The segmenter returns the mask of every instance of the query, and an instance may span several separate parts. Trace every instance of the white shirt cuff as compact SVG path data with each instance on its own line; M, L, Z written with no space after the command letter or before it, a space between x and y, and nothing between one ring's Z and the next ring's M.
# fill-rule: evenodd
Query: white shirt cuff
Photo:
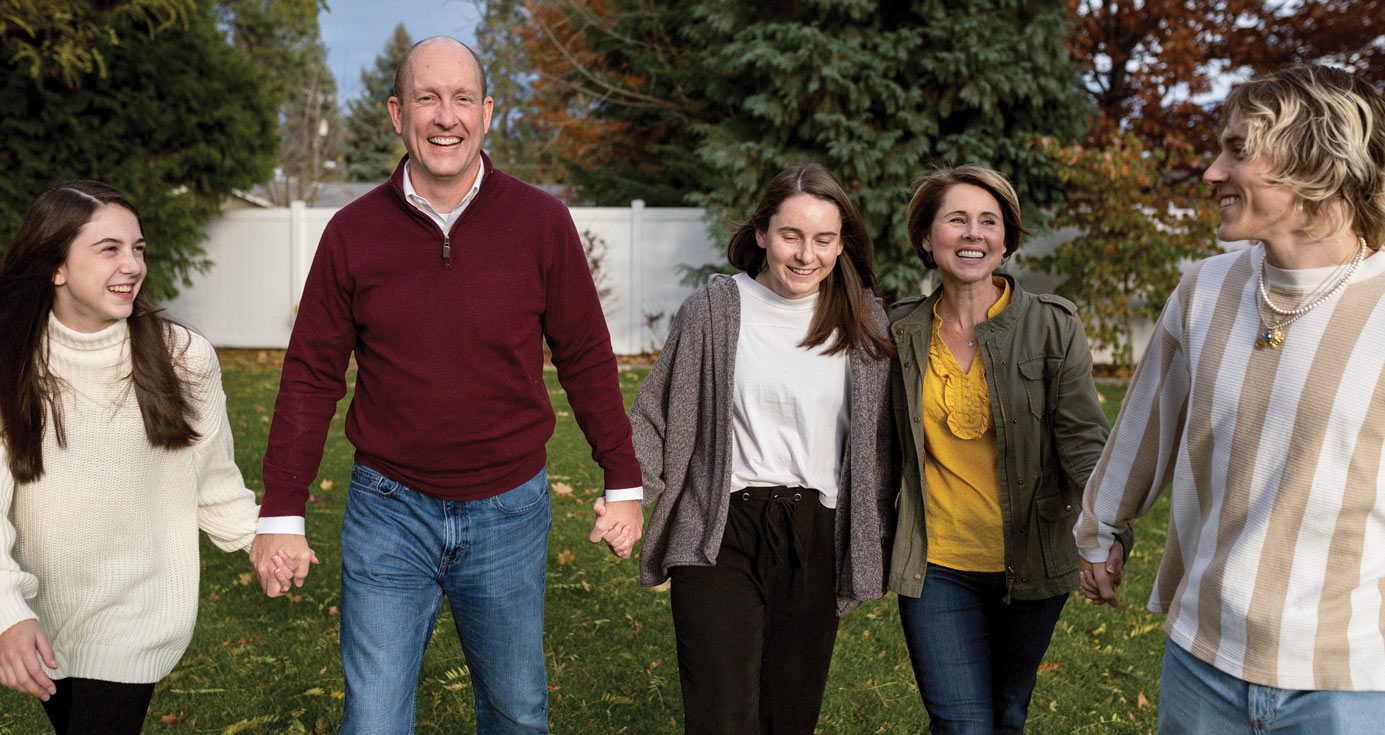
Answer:
M281 516L279 517L262 517L258 519L256 534L293 534L306 536L305 521L304 516Z
M641 485L637 487L618 489L606 489L604 493L604 497L607 503L634 500L639 501L643 501L643 489Z

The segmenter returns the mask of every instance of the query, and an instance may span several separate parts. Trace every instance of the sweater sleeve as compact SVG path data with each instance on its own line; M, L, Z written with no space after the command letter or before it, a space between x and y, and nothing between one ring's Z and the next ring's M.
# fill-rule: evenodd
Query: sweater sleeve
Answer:
M884 360L884 376L875 409L876 416L875 457L877 472L876 502L878 507L881 543L883 548L892 544L897 520L896 504L900 490L902 462L895 430L890 390L890 363L892 358ZM889 335L889 322L882 306L877 298L871 298L872 314L882 334Z
M640 485L641 474L632 444L631 431L619 385L618 370L603 312L576 229L565 209L556 216L553 249L545 269L545 307L543 319L544 335L552 351L552 360L573 410L574 417L591 447L593 459L604 469L606 489L632 488Z
M10 520L10 510L16 485L9 469L8 458L4 447L0 444L0 632L7 630L15 624L28 619L38 619L36 615L25 601L34 597L39 589L37 577L21 569L12 555L17 536L16 530Z
M200 335L190 334L191 343L187 351L188 382L195 405L196 429L200 436L192 447L197 481L198 525L224 552L248 548L254 537L259 508L256 504L254 493L246 487L240 470L235 462L232 431L229 422L219 364L212 346Z
M1182 321L1180 291L1187 286L1181 283L1164 307L1148 347L1128 389L1112 434L1086 485L1080 515L1073 532L1081 557L1093 563L1104 563L1115 535L1126 529L1130 521L1148 511L1171 480L1183 431L1183 420L1191 386L1186 354L1182 344Z
M666 463L668 451L669 400L674 388L674 376L690 337L687 333L689 304L696 294L680 308L673 321L667 338L652 369L643 382L631 406L629 417L633 433L635 450L644 482L644 504L653 504L667 489Z
M329 427L337 403L346 393L345 373L356 342L356 328L351 310L352 284L335 218L325 230L308 275L285 358L267 447L263 461L264 496L261 514L266 517L304 516L309 487L318 472Z

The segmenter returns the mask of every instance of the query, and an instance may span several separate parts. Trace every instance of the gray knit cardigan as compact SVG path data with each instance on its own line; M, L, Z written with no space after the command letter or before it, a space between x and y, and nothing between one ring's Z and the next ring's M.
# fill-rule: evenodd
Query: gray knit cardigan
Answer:
M642 468L645 504L655 503L640 554L640 582L648 587L664 582L672 566L714 566L728 515L731 473L731 429L735 356L740 324L739 288L729 276L717 275L682 303L660 356L638 392L630 411L636 453ZM836 512L837 614L844 615L864 600L879 599L885 590L881 547L892 537L895 498L898 492L898 462L888 395L889 360L873 360L858 346L849 355L850 387L849 427ZM870 308L882 334L888 332L888 321L879 298L869 297Z

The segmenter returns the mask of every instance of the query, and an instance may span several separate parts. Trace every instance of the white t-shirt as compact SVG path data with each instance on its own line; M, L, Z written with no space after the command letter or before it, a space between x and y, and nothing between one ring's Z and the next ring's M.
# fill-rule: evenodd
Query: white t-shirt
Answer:
M800 347L812 321L817 294L799 299L785 299L743 272L734 277L740 296L740 326L736 352L732 425L732 490L747 487L782 486L817 489L823 506L835 509L849 420L849 383L848 352L825 356L834 340L810 349Z

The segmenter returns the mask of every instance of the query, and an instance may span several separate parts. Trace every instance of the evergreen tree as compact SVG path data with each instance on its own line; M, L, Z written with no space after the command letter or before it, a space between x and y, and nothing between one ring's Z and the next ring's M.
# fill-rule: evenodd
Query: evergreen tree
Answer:
M569 128L607 126L620 136L571 137L587 147L569 147L563 160L572 179L601 203L619 203L676 187L683 202L705 206L718 224L747 215L770 178L782 167L803 160L821 161L852 191L875 241L882 290L889 294L916 293L923 271L905 238L904 217L914 178L931 163L982 163L1011 175L1032 213L1061 194L1055 163L1037 149L1040 135L1070 141L1081 135L1089 108L1065 42L1069 28L1063 0L813 0L753 4L730 0L614 0L599 4L568 0L535 4L530 52L541 79L534 101Z
M402 143L395 132L388 113L387 100L394 92L393 87L395 72L400 59L414 43L402 22L395 28L382 53L376 57L373 68L364 69L360 75L364 89L360 95L349 102L343 156L347 178L352 181L379 182L391 175L405 151Z
M270 198L281 207L295 199L311 202L316 198L318 181L334 177L327 163L338 158L342 136L339 111L336 102L336 82L326 63L326 49L321 40L318 20L319 0L217 0L218 19L229 30L232 45L249 56L258 70L268 78L278 101L280 142L277 159L280 175L269 182Z
M218 26L210 0L198 0L187 12L183 24L163 29L151 38L139 18L120 17L91 48L102 58L106 74L79 76L79 86L71 89L60 75L34 77L28 65L7 58L0 79L0 169L0 241L7 246L25 209L47 186L66 179L89 178L104 180L128 194L141 211L150 272L144 291L156 299L170 297L191 271L208 265L199 246L207 220L220 211L221 202L234 188L249 187L269 176L277 141L274 97L247 57L230 47ZM135 39L141 40L115 44L114 39Z

